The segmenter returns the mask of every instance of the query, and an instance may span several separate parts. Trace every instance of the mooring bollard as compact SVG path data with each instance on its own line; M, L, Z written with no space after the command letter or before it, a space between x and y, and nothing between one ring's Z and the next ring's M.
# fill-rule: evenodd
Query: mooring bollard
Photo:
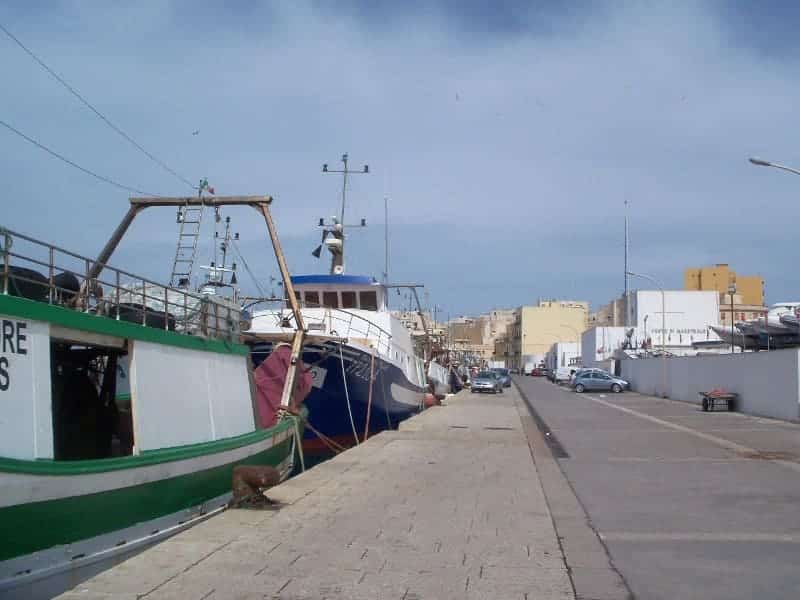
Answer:
M280 483L280 472L272 466L240 465L233 468L232 477L232 488L233 496L228 507L235 508L263 508L273 504L262 492Z

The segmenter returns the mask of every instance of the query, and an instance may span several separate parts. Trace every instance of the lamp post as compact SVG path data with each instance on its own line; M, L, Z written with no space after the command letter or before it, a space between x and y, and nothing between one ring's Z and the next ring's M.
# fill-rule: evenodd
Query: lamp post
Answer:
M759 166L771 167L783 170L800 176L800 170L795 169L781 164L775 163L758 158L754 157L750 157L749 162L754 165Z
M731 313L731 351L732 355L735 351L734 336L735 335L734 328L734 295L736 292L736 286L735 282L729 284L728 291L730 297Z
M659 290L661 294L662 306L661 305L662 326L661 331L662 375L662 397L667 397L666 388L667 390L667 373L666 358L665 341L666 337L665 316L665 292L662 285L654 278L645 274L639 274L631 272L627 272L627 275L644 279L653 283Z

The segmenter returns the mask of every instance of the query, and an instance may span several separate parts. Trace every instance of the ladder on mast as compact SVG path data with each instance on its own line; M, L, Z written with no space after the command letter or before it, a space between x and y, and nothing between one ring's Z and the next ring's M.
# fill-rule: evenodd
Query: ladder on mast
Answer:
M176 250L170 280L170 287L190 287L190 282L197 253L197 248L201 230L202 220L204 212L204 204L196 205L191 205L187 202L178 211L177 218L180 225ZM202 198L202 191L208 187L207 179L200 182L198 193L198 198Z

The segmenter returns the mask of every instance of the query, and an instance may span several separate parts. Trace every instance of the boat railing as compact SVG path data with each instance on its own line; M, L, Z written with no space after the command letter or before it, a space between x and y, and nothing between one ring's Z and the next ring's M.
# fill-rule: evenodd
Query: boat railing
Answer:
M152 280L106 264L101 265L94 260L63 248L5 228L0 228L0 252L2 256L2 272L0 276L0 291L5 295L18 296L87 313L202 337L232 340L239 339L241 310L235 305L209 295L197 293L181 288L170 287ZM99 276L91 277L97 266L103 266Z
M301 309L316 309L320 311L318 315L307 311L302 314L310 333L320 333L349 339L353 338L366 339L373 344L380 354L387 356L391 355L392 341L392 334L363 316L347 309L321 306L321 304L299 301ZM290 309L284 306L288 303L282 301L283 307L275 309L280 314Z

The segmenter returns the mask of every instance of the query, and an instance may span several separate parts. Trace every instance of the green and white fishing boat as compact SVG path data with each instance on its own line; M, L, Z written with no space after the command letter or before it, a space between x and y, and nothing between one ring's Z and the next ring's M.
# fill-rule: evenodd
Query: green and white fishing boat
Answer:
M281 410L273 427L260 428L248 347L239 340L241 312L236 304L223 298L167 287L108 266L106 262L137 212L149 204L132 199L129 213L97 260L90 260L57 247L5 229L1 230L0 313L0 597L51 597L152 544L224 509L230 498L232 469L241 464L274 466L284 479L292 470L304 419ZM268 208L268 196L238 202L256 207L267 220L281 267L285 271ZM173 202L212 204L220 199L188 199ZM287 388L294 382L287 374Z

